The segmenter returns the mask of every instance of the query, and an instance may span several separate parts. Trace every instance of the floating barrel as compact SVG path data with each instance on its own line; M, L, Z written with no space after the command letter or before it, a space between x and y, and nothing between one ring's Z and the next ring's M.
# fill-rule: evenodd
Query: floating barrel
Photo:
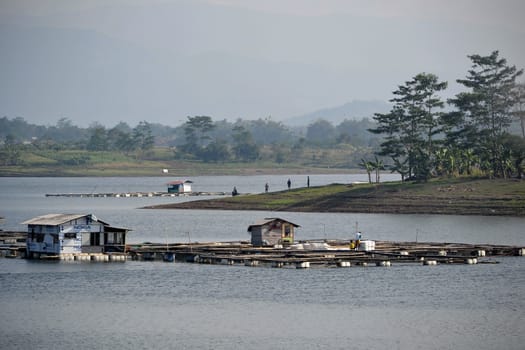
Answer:
M437 261L435 260L424 260L423 262L423 266L424 265L432 266L437 265Z
M341 261L337 263L337 266L340 267L349 267L351 266L351 262L349 261Z
M111 254L110 256L109 254L109 261L116 262L124 262L126 260L126 256L124 255L115 254Z
M310 266L310 262L306 261L308 262L302 262L296 263L296 268L299 269L309 268Z
M174 262L175 258L175 253L171 252L165 252L163 256L163 261L166 262Z

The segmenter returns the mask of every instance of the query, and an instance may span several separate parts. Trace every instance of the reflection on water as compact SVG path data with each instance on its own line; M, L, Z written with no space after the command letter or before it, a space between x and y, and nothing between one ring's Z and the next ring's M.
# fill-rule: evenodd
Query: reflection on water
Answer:
M418 265L340 269L334 268L302 270L149 262L127 262L122 264L70 263L43 264L16 260L0 261L2 288L0 292L0 348L70 348L84 345L89 348L113 347L122 348L171 348L256 349L279 348L303 349L326 348L367 348L434 349L475 347L481 349L520 349L525 339L521 319L525 303L523 258L502 258L502 264L423 267Z
M525 307L525 258L498 258L500 264L418 266L414 265L394 265L389 268L373 267L332 268L300 270L152 262L100 263L70 263L29 261L18 259L0 259L0 349L138 348L249 349L386 349L522 349L525 341L525 328L521 315ZM132 228L131 242L156 241L207 241L248 239L247 226L262 217L280 216L300 225L297 238L349 238L354 231L356 222L367 238L374 239L498 243L525 245L523 234L524 218L516 218L407 215L337 214L175 210L139 210L141 206L196 198L51 198L44 193L73 192L164 191L165 178L78 178L54 179L2 178L0 182L0 215L8 218L2 229L26 229L18 223L35 216L53 212L93 213L110 224ZM255 177L194 177L196 191L227 191L234 185L242 192L262 192L267 181L272 191L284 188L287 176ZM312 185L336 182L359 181L348 175L310 177ZM299 186L301 177L291 179Z

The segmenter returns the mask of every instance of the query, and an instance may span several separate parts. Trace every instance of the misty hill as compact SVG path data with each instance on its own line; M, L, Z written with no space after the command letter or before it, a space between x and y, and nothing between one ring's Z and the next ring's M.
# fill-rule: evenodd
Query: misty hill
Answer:
M185 121L187 116L198 115L209 115L217 119L255 119L271 115L279 119L295 114L291 106L298 104L311 111L321 104L310 97L317 95L312 80L322 85L336 86L338 76L316 65L275 62L219 52L209 52L192 55L183 55L161 49L145 49L132 43L88 30L81 30L54 28L16 28L3 26L0 38L0 74L3 78L0 87L0 102L2 115L10 117L19 116L38 123L53 124L63 116L86 127L95 120L108 126L123 121L135 124L142 120L167 124L173 126Z
M387 102L376 100L367 101L361 100L355 100L340 106L330 108L326 108L284 120L284 123L291 126L302 126L310 124L320 119L326 120L336 125L346 119L351 120L359 120L365 117L370 118L376 113L386 113L391 109L391 105Z
M259 11L249 6L237 6L231 1L158 0L146 1L73 1L37 0L31 1L0 1L0 116L21 117L36 123L54 123L63 116L85 127L96 120L108 126L123 121L135 124L143 120L174 126L185 121L187 116L206 115L218 120L257 119L269 116L278 121L329 106L335 106L350 99L387 101L398 84L423 71L437 74L443 80L451 82L464 76L468 65L467 54L492 52L497 47L512 62L523 62L522 26L513 31L493 21L492 10L488 25L466 21L431 21L401 16L364 16L358 11L309 16L293 14L288 12ZM382 109L360 110L334 112L334 118L360 118ZM330 119L333 112L326 110L320 116ZM508 8L506 14L522 13ZM443 10L454 13L447 4Z

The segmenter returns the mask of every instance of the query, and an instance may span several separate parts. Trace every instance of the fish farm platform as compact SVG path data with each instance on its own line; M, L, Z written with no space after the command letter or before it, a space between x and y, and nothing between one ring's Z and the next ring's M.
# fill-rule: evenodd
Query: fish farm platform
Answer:
M525 248L514 246L484 244L480 245L453 243L405 242L375 241L375 250L355 250L349 248L349 242L337 240L315 241L303 241L288 247L254 247L246 242L225 242L181 244L146 244L130 246L128 253L132 260L166 260L166 256L174 256L174 261L205 264L241 265L250 266L293 267L297 268L324 267L377 266L388 266L401 263L415 263L423 265L497 263L489 257L502 256L525 256Z
M193 243L147 243L127 245L123 253L92 253L62 254L58 256L40 256L40 259L49 260L91 262L157 261L231 265L304 268L319 267L382 266L386 267L395 264L417 264L424 265L497 263L492 257L511 256L525 256L525 248L518 246L487 244L448 243L436 242L409 242L373 241L373 249L350 249L350 241L325 239L323 240L305 240L286 247L281 246L271 247L254 247L248 241ZM0 232L0 257L11 258L25 258L25 232Z

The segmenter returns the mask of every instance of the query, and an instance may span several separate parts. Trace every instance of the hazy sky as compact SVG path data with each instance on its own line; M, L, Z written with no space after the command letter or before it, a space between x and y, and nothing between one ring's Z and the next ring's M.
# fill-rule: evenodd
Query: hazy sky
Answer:
M216 119L257 118L270 116L279 120L356 100L388 100L397 86L421 72L433 73L450 83L449 96L460 90L454 81L464 77L470 65L467 55L475 53L486 55L495 50L519 68L525 67L525 27L522 23L525 4L522 0L443 0L437 1L409 0L119 0L1 0L0 8L0 114L11 118L19 116L36 123L53 124L63 116L85 126L96 121L111 126L122 120L133 125L142 120L176 125L188 116L208 115Z

